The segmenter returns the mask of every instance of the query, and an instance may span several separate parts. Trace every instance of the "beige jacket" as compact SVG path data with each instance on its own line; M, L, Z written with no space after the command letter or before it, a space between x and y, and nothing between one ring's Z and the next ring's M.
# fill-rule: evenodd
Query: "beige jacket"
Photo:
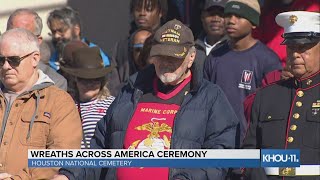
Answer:
M13 175L12 179L51 179L57 172L59 168L28 168L27 153L27 149L80 149L82 137L82 127L78 111L74 105L73 99L64 91L54 86L52 80L46 75L39 70L39 79L32 89L19 95L10 106L4 96L3 92L0 89L0 173L8 173Z

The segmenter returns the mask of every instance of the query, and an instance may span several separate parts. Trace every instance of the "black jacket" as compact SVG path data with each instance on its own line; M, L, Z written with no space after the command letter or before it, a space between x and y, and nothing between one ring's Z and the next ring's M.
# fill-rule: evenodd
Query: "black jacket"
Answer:
M173 131L171 139L171 149L231 149L235 147L235 139L236 127L239 122L224 94L219 87L198 76L196 72L193 72L191 83L191 90L185 97L178 112L175 117ZM151 65L144 70L137 73L130 77L129 82L122 89L122 90L108 110L107 114L103 120L99 121L93 138L91 141L91 148L98 149L122 149L127 128L139 100L144 93L152 91L152 84L155 73L154 66ZM208 179L217 180L223 179L226 173L226 169L220 168L194 169L185 169L171 168L169 174L169 179L177 179L204 180ZM93 179L92 177L111 180L116 178L116 168L104 169L91 169L71 170L61 169L60 173L66 175L71 179L77 178L78 179Z
M250 126L247 133L243 146L244 149L254 148L269 149L300 149L300 165L320 165L320 76L319 72L305 79L291 79L278 82L258 91L256 95L252 109ZM264 169L247 169L246 174L250 179L254 179L282 180L282 177L278 176L266 176ZM314 180L320 177L306 177L298 177L290 178L290 180Z
M196 51L196 55L197 59L196 59L198 67L201 72L203 72L203 69L204 63L207 57L206 52L206 47L204 43L204 39L206 36L204 32L202 32L196 40L195 43ZM224 36L219 43L218 41L216 45L211 51L216 49L223 45L227 40L228 39L227 36Z
M130 55L129 54L129 40L130 39L126 38L117 42L114 47L112 52L111 63L112 65L113 63L114 69L108 75L108 87L111 92L112 96L117 96L123 86L129 77L131 75L137 71L132 60Z

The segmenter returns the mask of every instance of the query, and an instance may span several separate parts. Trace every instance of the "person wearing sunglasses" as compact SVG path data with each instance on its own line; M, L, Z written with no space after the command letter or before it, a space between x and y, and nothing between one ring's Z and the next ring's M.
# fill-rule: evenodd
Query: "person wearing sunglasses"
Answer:
M38 14L34 11L29 9L21 8L23 9L18 9L13 12L8 19L7 24L7 30L15 28L23 28L30 31L31 32L36 36L37 36L40 47L45 47L46 42L43 42L43 39L41 35L42 27L43 27L42 20ZM46 74L54 81L55 85L56 86L64 90L67 90L67 80L61 75L55 71L46 64L44 63L45 59L45 54L47 54L45 48L40 48L41 54L42 54L41 59L39 62L38 67L41 70ZM49 51L48 49L47 52Z
M80 118L71 96L64 91L54 86L53 81L37 67L40 60L40 56L38 38L28 30L20 28L16 28L7 31L1 35L0 40L0 128L0 179L10 178L13 179L48 179L58 172L56 168L48 168L44 169L38 168L28 169L27 156L28 149L75 149L80 148L82 136Z
M140 61L139 57L144 47L144 42L145 44L146 39L152 35L152 30L147 28L139 28L137 31L132 34L131 41L131 42L132 61L134 61L130 63L133 65L132 69L134 69L134 72L130 72L132 73L137 72L135 71L141 70L146 66L146 62L144 62Z

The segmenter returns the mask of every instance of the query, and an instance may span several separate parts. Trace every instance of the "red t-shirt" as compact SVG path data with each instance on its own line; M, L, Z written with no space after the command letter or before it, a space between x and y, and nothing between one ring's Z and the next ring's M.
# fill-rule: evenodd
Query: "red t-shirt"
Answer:
M282 36L283 32L284 32L282 27L278 26L275 21L275 18L279 13L289 11L306 11L319 12L320 10L320 0L295 0L292 5L285 9L280 8L276 8L266 9L262 11L262 13L260 17L260 24L258 28L253 31L253 36L261 41L274 51L276 52L280 59L283 67L285 67L287 54L286 53L286 46L284 45L280 45L283 40Z
M188 91L191 78L190 76L174 88L173 90L166 94L159 91L157 85L158 79L156 78L154 82L154 92L144 94L140 100L128 126L124 143L124 149L138 149L157 150L170 149L171 136L173 131L174 119L179 109L186 91ZM169 168L117 168L117 180L138 179L144 179L161 180L168 179L169 172Z

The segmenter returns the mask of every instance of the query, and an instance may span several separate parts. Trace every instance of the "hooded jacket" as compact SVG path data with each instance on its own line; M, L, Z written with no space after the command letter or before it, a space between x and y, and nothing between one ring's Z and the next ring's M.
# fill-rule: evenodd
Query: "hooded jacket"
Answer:
M12 175L11 179L51 179L57 172L58 168L28 168L28 149L69 149L80 148L82 137L82 130L80 118L71 96L64 91L54 86L52 80L40 70L38 70L39 75L39 79L30 90L24 92L17 96L10 105L1 89L0 92L0 173L8 173ZM4 86L0 84L2 88Z
M61 75L47 65L40 61L39 60L38 68L44 73L49 76L49 78L53 81L55 86L62 89L63 90L67 91L67 80Z
M177 114L174 120L174 125L171 140L171 149L231 149L235 147L235 139L236 127L239 122L228 101L220 88L199 76L196 71L192 71L191 89L185 97ZM150 92L154 86L152 86L153 78L156 76L153 64L151 66L131 76L126 86L122 90L108 110L107 114L103 120L99 121L93 138L91 144L91 149L123 149L123 145L127 128L133 114L138 103L144 92ZM205 180L209 179L213 180L222 179L225 175L227 169L219 168L205 168L201 169L171 168L168 175L168 179L195 180ZM70 180L77 179L105 179L112 180L116 179L116 168L92 169L88 168L86 169L61 169L60 173L66 175Z
M204 63L207 57L206 52L206 46L204 42L206 35L203 31L196 40L195 42L195 46L197 51L196 50L197 63L198 61L197 65L199 66L199 69L202 73L203 71L203 69ZM221 46L228 40L228 38L227 36L223 36L215 45L211 51L212 51L219 48Z

